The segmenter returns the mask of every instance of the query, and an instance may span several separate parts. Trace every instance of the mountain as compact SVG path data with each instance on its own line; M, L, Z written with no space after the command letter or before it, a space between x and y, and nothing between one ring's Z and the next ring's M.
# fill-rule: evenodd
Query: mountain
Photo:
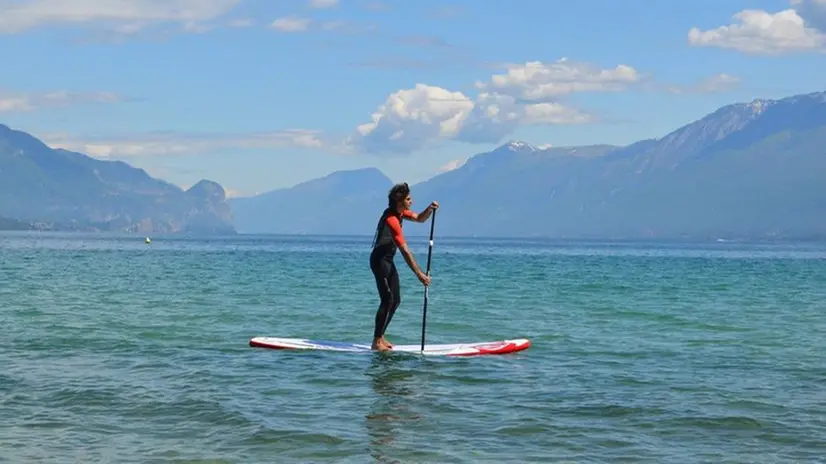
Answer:
M98 160L76 152L51 148L29 134L0 124L0 216L41 229L122 231L168 233L234 233L231 210L225 199L224 189L215 182L204 179L186 191L169 183L151 177L144 170L135 168L121 161Z
M507 143L490 152L473 155L463 166L411 187L417 206L437 199L441 206L437 228L440 235L581 238L607 239L612 238L826 238L826 91L773 100L759 99L750 102L727 105L660 138L644 140L622 147L605 145L541 148L522 142ZM306 233L324 233L332 228L322 212L303 206L335 203L338 198L352 193L346 188L332 188L309 195L297 188L278 191L290 201L290 211L280 216L251 207L244 212L247 228L256 223L258 232L284 231L286 223L302 223ZM369 231L381 201L377 199L364 205L371 214L337 223L336 228ZM311 181L325 186L328 178ZM267 225L255 218L269 216Z
M360 234L369 233L387 203L387 193L393 182L376 168L365 168L356 170L336 172L324 177L301 183L293 187L271 191L254 197L234 198L229 200L235 219L235 226L241 233L271 233L294 234L310 233L335 234Z

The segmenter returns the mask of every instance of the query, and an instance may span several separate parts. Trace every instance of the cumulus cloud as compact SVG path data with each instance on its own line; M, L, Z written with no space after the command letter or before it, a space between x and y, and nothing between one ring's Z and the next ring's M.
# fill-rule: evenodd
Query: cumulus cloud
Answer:
M58 91L38 93L8 93L0 91L0 112L13 112L34 111L42 108L65 107L73 105L91 103L114 103L124 101L124 98L114 93L108 92L78 92Z
M565 57L553 63L543 63L539 61L508 65L506 74L493 75L488 83L477 82L476 87L510 95L525 100L545 100L577 92L597 92L620 91L640 81L640 75L633 67L621 64L609 69L599 69L588 63L573 62Z
M456 137L461 127L461 123L469 116L474 107L473 101L461 92L454 92L438 87L418 83L414 88L400 90L388 96L385 102L373 113L371 122L358 126L357 130L358 144L368 151L382 151L386 148L390 151L405 152L424 146L431 140L442 139L450 139Z
M468 143L498 143L521 126L587 124L596 122L600 119L595 115L569 104L567 97L577 93L594 92L615 92L632 89L688 94L726 91L739 84L739 78L728 74L717 74L692 85L681 86L667 85L655 82L629 65L623 64L602 68L593 64L573 61L565 58L549 63L533 61L505 66L505 72L493 75L487 81L475 83L476 95L421 83L392 93L372 114L370 121L358 126L352 135L345 139L344 146L348 152L381 153L400 155L435 146L444 141L456 141Z
M103 158L174 155L201 155L227 149L268 149L291 148L320 148L325 144L322 136L316 131L292 129L288 130L245 134L214 134L156 133L101 137L75 137L62 134L50 134L42 137L45 143L54 148L61 148L87 154L94 157Z
M553 99L578 92L617 91L637 82L640 76L631 66L622 65L608 69L601 69L585 63L574 63L563 59L553 63L529 62L522 65L508 65L506 74L494 75L488 82L475 85L481 92L475 96L421 83L412 88L395 91L374 111L370 122L360 125L345 144L352 150L373 153L381 152L403 154L450 140L472 143L496 143L522 125L553 125L590 123L597 120L596 116Z
M474 106L469 116L461 122L460 130L454 138L460 141L471 143L496 143L516 129L519 125L550 125L581 124L594 122L597 117L559 103L548 102L529 104L520 103L514 96L486 92L479 95L474 102Z
M826 23L826 0L791 0L793 7L776 13L770 13L763 10L749 9L741 11L732 16L737 22L704 31L696 27L689 29L688 42L693 46L715 47L734 50L749 54L760 55L777 55L785 53L815 51L826 51L826 33L823 28Z
M201 23L216 19L229 11L238 4L240 0L51 0L0 0L0 33L13 34L46 25L70 24L75 25L102 25L108 29L122 33L134 33L152 25L164 23L177 23L183 26L185 30L194 31L201 30L205 27Z

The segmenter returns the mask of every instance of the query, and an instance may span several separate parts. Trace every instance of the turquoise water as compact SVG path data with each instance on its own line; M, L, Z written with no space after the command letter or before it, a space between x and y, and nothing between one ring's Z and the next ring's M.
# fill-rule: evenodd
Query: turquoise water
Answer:
M0 234L0 324L0 457L10 462L497 462L815 462L826 457L826 245L660 244L616 244L437 239L426 327L428 342L443 343L529 337L534 347L514 355L456 359L395 355L276 351L248 347L248 338L261 335L369 342L378 297L366 262L370 238L238 237L211 240L157 237L147 246L140 237ZM398 255L404 300L387 334L393 343L419 343L423 289ZM426 265L426 238L410 238L417 260Z

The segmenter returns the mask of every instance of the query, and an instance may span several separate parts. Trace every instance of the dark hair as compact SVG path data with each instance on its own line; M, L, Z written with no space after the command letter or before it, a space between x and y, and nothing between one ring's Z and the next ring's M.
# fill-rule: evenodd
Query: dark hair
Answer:
M410 192L409 187L407 183L400 183L393 186L390 190L388 194L388 204L389 208L393 209L399 201L403 200Z

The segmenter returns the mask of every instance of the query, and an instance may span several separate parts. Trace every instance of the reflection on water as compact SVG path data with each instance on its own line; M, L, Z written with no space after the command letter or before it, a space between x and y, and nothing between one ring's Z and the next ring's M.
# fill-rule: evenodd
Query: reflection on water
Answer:
M369 378L375 397L365 419L367 431L370 438L369 453L378 462L401 462L392 458L399 436L404 428L410 424L421 420L422 416L416 412L414 403L421 385L416 379L418 359L412 359L408 356L398 356L378 353L373 359L366 373Z

